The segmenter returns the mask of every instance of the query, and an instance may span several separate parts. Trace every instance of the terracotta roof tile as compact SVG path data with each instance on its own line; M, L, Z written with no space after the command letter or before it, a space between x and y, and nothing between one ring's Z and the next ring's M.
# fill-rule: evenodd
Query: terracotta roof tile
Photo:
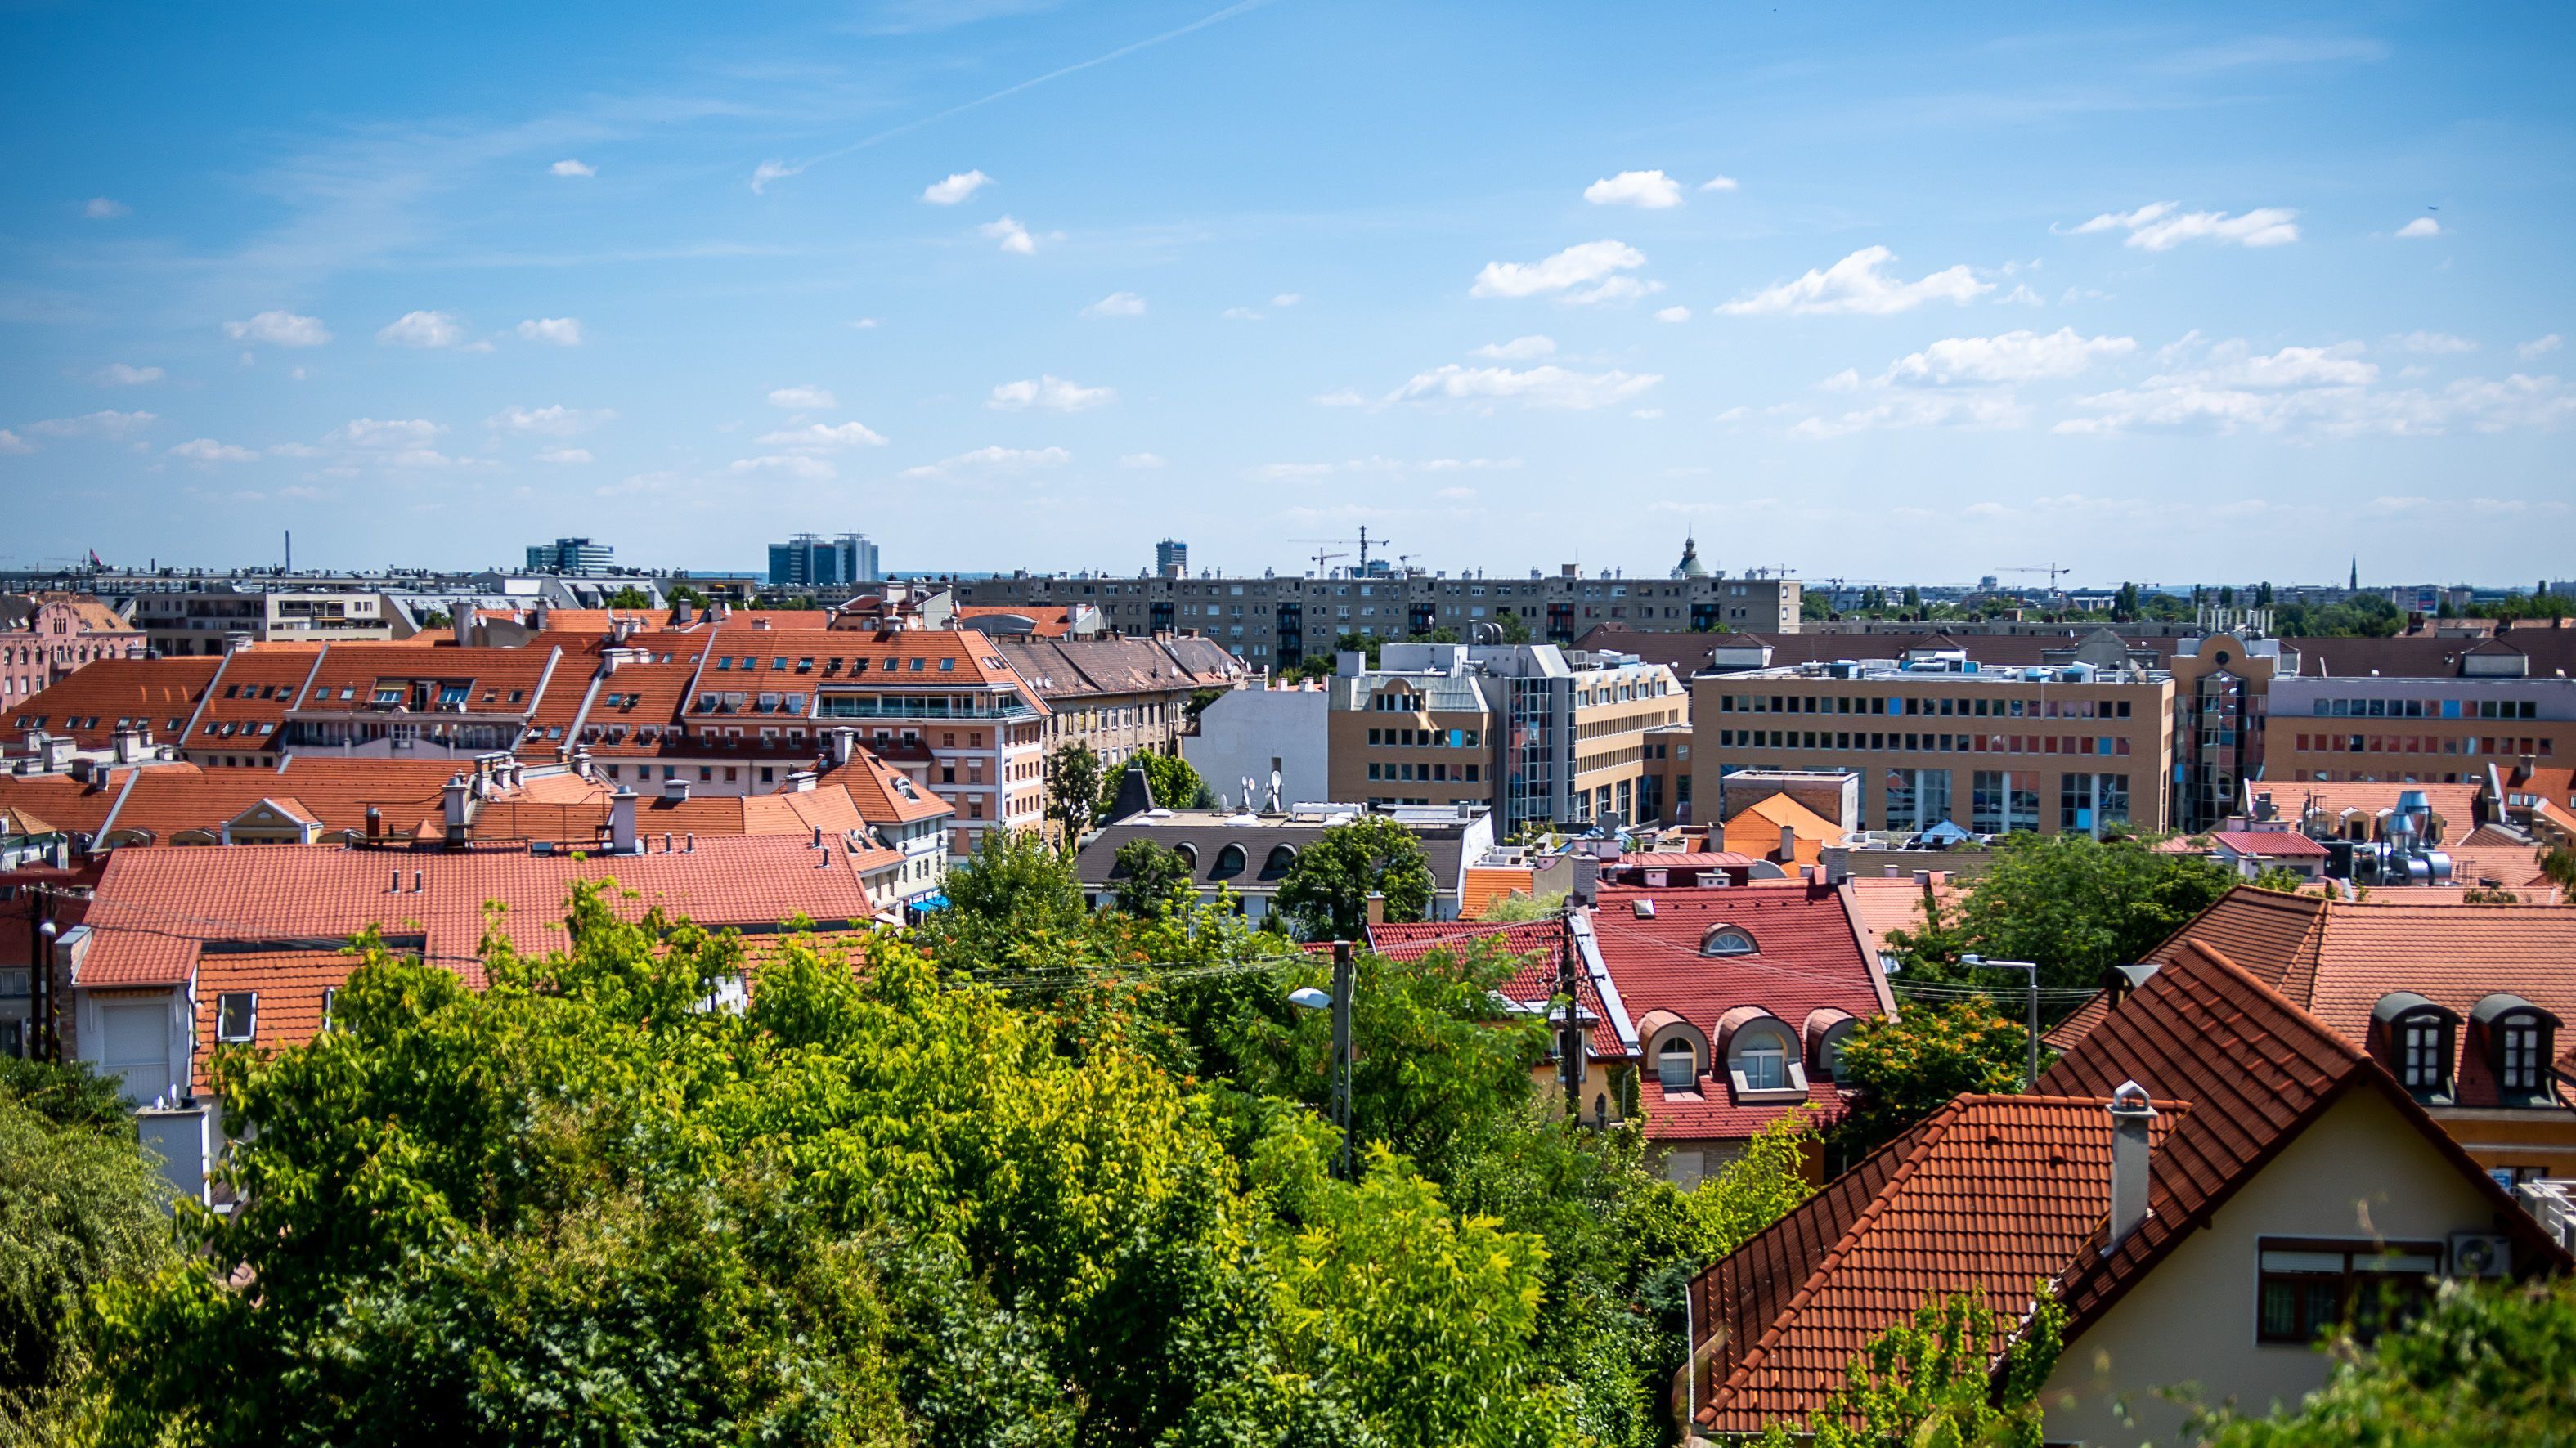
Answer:
M189 657L161 659L108 659L91 662L49 688L19 700L7 716L16 735L33 730L73 737L83 750L109 748L121 720L149 730L157 742L176 742L223 660L215 658Z
M2239 855L2263 858L2325 858L2330 853L2324 844L2294 830L2246 831L2215 831L2209 836L2215 844L2221 845Z
M1535 873L1527 867L1470 866L1465 872L1460 895L1460 914L1467 920L1482 920L1487 910L1499 902L1515 896L1531 898L1535 888Z
M1522 965L1498 990L1504 997L1524 1007L1543 1008L1554 998L1565 941L1565 921L1560 917L1501 925L1466 922L1383 924L1369 927L1370 949L1389 959L1412 961L1439 949L1474 949L1479 942L1493 941L1500 949L1525 957ZM1596 1058L1623 1059L1630 1055L1612 1015L1588 969L1578 971L1575 996L1579 1015L1587 1021L1586 1050Z

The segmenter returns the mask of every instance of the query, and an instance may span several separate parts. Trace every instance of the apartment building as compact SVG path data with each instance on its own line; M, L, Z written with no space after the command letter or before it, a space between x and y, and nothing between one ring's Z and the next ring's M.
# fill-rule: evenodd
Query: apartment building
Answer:
M1570 652L1551 645L1396 644L1384 645L1378 669L1367 669L1359 652L1343 653L1327 709L1329 786L1335 799L1384 805L1477 803L1491 806L1503 838L1530 825L1590 823L1611 816L1636 821L1650 775L1649 732L1686 722L1685 690L1668 668L1621 654Z
M2156 668L2100 669L2088 664L1988 669L1952 650L1918 650L1901 659L1845 660L1695 678L1692 687L1696 795L1720 799L1726 775L1740 769L1850 769L1860 773L1865 827L1912 833L1947 821L1976 833L2159 830L2170 827L2167 781L2173 770L2173 674Z
M1242 662L1210 639L1192 637L1145 639L1118 637L1078 638L1003 637L991 645L1050 707L1045 745L1048 752L1073 744L1088 745L1113 772L1138 753L1178 755L1194 699L1203 691L1228 691L1241 687L1247 672Z
M148 646L144 634L107 605L93 597L59 593L0 598L0 708L10 707L58 682L80 668L102 659L139 657Z
M1087 604L1099 608L1108 628L1131 636L1176 630L1204 633L1256 667L1285 667L1330 650L1343 633L1388 640L1445 631L1465 641L1477 623L1526 628L1532 639L1567 644L1594 627L1610 624L1646 632L1729 630L1795 632L1799 627L1800 585L1797 579L1761 571L1734 578L1721 573L1656 579L1582 574L1569 565L1554 575L1502 576L1405 572L1317 577L1110 577L1098 575L1022 574L957 582L960 603L1019 608Z
M2462 655L2463 672L2447 678L2369 676L2280 679L2272 685L2268 750L2271 780L2482 783L2490 763L2514 766L2526 757L2544 767L2576 760L2576 680L2564 676L2526 677L2522 653L2491 642Z

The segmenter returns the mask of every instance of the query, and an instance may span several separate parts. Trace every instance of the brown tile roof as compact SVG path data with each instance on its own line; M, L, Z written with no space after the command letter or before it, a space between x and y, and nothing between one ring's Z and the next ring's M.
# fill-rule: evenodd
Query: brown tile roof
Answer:
M2324 844L2296 830L2236 831L2213 831L2210 837L2213 842L2239 855L2266 858L2325 858L2330 853Z
M1523 965L1497 989L1502 996L1522 1007L1544 1009L1555 995L1566 932L1565 920L1561 917L1497 925L1463 921L1381 924L1368 927L1369 949L1388 959L1414 961L1436 950L1471 951L1481 942L1493 942L1502 950L1523 957ZM1579 968L1575 995L1579 1015L1587 1019L1586 1048L1596 1058L1624 1059L1630 1054L1590 973Z
M430 957L460 962L474 958L486 927L484 905L494 901L506 907L498 928L520 951L540 952L564 945L561 910L575 880L614 880L637 897L612 896L612 907L631 918L654 906L709 926L767 927L801 914L818 922L867 921L876 913L855 858L838 844L818 852L801 838L702 837L693 852L579 858L504 850L445 853L283 846L117 851L109 860L86 919L97 933L76 985L86 988L186 981L205 941L260 943L307 949L331 947L370 923L394 933L422 934ZM388 889L398 871L402 890Z
M1803 1414L1840 1382L1843 1369L1879 1333L1931 1297L1978 1291L2008 1321L2026 1316L2033 1280L2056 1281L2073 1341L2349 1090L2377 1090L2497 1211L2525 1251L2565 1269L2571 1261L2374 1063L2214 949L2192 948L2159 972L2044 1075L2031 1097L1960 1097L1700 1276L1692 1288L1711 1362L1696 1417L1704 1431L1747 1432ZM2140 1082L2158 1103L2148 1218L2114 1248L2107 1240L2110 1093L2125 1081Z
M698 690L814 692L817 685L925 689L963 685L1020 687L1026 703L1044 709L1038 690L1019 678L991 639L973 630L756 629L739 616L716 629L705 646L709 659L699 678ZM816 660L811 672L798 672L800 659ZM751 659L747 669L738 661Z
M1492 906L1514 896L1532 898L1535 888L1535 872L1523 866L1471 866L1464 872L1459 907L1462 919L1481 921Z
M2320 820L2330 825L2356 816L2377 822L2393 811L2402 793L2421 792L2444 828L2445 839L2458 839L2477 827L2477 801L2482 787L2477 784L2421 784L2344 781L2248 780L2243 785L2244 803L2249 810L2256 799L2268 793L2280 817L2295 824L2305 819Z
M430 710L435 710L444 691L459 689L464 714L524 718L532 713L564 651L551 646L517 649L482 647L403 652L346 648L327 646L304 693L291 707L299 714L374 716L374 695L383 688L400 690L402 707L413 708L425 690Z
M39 729L55 736L70 734L84 750L108 748L121 721L150 730L157 742L176 742L223 660L215 658L190 657L159 659L104 659L84 666L51 687L19 701L8 717L16 734Z
M1230 688L1245 675L1240 663L1206 640L1105 637L1086 639L1052 638L995 640L995 646L1012 669L1049 700L1187 691L1205 687Z
M1035 636L1046 638L1063 638L1071 633L1071 605L1042 605L1024 608L1001 605L956 605L954 615L961 619L1008 617L1030 618Z
M1892 877L1854 876L1846 881L1857 917L1873 956L1889 951L1887 936L1892 930L1919 931L1926 925L1925 908L1927 900L1936 900L1945 911L1954 908L1962 889L1952 871L1931 871L1927 882L1919 883L1909 875Z
M324 655L321 645L246 646L226 655L183 739L171 740L184 748L207 751L276 750L276 735Z
M104 779L87 784L66 774L20 776L0 773L0 808L28 811L63 830L94 836L111 815L126 785L141 769L123 768L106 771ZM152 772L199 773L195 765L159 764L148 767Z
M925 786L915 783L868 747L854 747L850 763L825 770L818 775L817 786L834 785L846 789L863 818L872 824L904 824L954 815L955 807Z

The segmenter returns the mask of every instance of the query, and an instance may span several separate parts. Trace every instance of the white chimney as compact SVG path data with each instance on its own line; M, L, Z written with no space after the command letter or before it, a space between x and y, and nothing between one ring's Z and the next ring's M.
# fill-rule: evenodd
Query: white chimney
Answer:
M794 771L789 775L785 792L797 793L814 791L818 777L814 770L807 769Z
M443 791L444 821L449 841L456 842L463 838L470 824L470 802L472 788L463 774L452 776Z
M691 782L681 778L669 778L662 782L661 791L663 799L670 802L684 802L690 798Z
M637 797L631 789L622 787L612 797L610 825L612 853L626 855L637 853Z
M837 766L850 764L858 735L856 730L844 727L830 730L832 762Z
M1794 862L1797 855L1797 837L1795 827L1785 824L1780 827L1779 863L1786 865Z
M2113 1123L2112 1161L2110 1179L2109 1244L2115 1248L2143 1223L2148 1214L2151 1178L2150 1127L2157 1114L2144 1087L2130 1079L2117 1088L2107 1108Z

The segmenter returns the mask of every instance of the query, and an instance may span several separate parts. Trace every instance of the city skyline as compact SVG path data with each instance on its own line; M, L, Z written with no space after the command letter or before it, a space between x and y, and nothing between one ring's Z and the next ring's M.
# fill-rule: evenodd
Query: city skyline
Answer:
M1664 572L1691 531L1711 568L1936 582L2063 562L2078 582L2344 578L2521 586L2565 572L2557 542L2576 519L2561 335L2576 330L2557 242L2569 218L2563 12L2325 9L2032 10L1969 33L1953 17L1888 13L1869 28L1798 14L1649 9L1616 26L1552 11L1405 11L1291 1L1122 7L918 0L725 24L694 12L328 13L285 28L177 11L140 27L76 9L8 19L27 77L13 92L0 272L0 487L49 505L0 544L0 569L80 559L216 566L274 558L283 528L314 567L505 565L530 538L596 536L633 564L756 569L766 544L802 531L866 531L896 571L1145 570L1158 536L1187 540L1194 571L1295 574L1363 524L1424 567Z

